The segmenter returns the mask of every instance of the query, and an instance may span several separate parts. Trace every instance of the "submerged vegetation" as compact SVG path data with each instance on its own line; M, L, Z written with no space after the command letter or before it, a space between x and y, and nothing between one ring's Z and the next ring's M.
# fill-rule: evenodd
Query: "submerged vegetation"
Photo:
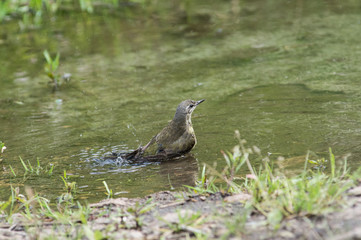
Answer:
M46 60L46 64L44 68L46 74L50 79L53 86L54 90L57 90L59 85L59 80L60 76L57 72L57 70L59 66L59 61L60 55L58 52L57 54L55 58L56 59L52 59L48 51L46 50L44 50L43 54Z
M41 27L45 17L50 17L55 15L59 12L74 11L79 11L87 13L93 13L95 7L105 9L111 8L115 8L119 7L119 2L112 0L97 1L91 0L80 0L76 1L68 0L58 0L54 1L50 0L2 0L0 3L0 23L5 21L18 20L19 28L24 31L30 29L38 29Z
M70 81L71 74L67 73L66 73L62 76L58 73L59 61L60 56L59 51L54 59L52 58L47 50L44 50L43 54L46 61L46 64L44 68L45 73L51 81L49 82L52 86L54 91L57 91L62 84L67 83Z
M130 8L138 6L142 8L146 8L146 11L155 10L155 6L159 3L145 0L132 0L123 2L116 0L104 0L100 1L96 0L63 0L59 1L47 0L4 0L0 2L0 22L15 19L22 19L19 23L21 29L32 28L36 28L40 27L44 16L54 15L59 12L72 11L79 11L91 14L96 10L105 10L108 12L118 8ZM190 1L186 0L181 0L182 5L184 5L184 9L186 10L190 8Z
M93 12L96 1L92 0L80 0L76 1L68 0L57 1L47 0L4 0L0 2L0 21L6 20L12 17L20 16L27 17L33 16L37 19L41 18L44 12L48 13L53 14L57 12L61 9L72 7L71 8L79 9L86 12L91 13ZM106 0L99 2L97 2L106 6L110 4L114 6L118 6L118 1L110 0Z
M54 168L54 164L50 164L50 165L45 167L41 166L39 158L37 158L36 162L37 162L36 166L33 166L33 163L32 165L28 159L26 163L20 156L19 158L24 171L23 176L24 180L27 176L32 175L37 175L37 176L45 174L49 176L52 175ZM21 174L15 172L11 165L9 165L9 167L13 176L16 177Z

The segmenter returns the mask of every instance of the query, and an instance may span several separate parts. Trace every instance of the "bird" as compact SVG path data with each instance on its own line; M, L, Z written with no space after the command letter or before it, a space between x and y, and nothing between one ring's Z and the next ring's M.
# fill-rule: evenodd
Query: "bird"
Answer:
M144 146L139 148L132 152L121 156L127 160L136 160L143 159L154 160L169 159L183 155L189 152L193 149L197 142L196 136L192 124L191 117L193 112L199 104L205 101L204 99L198 101L190 100L183 100L178 106L172 121L157 134Z

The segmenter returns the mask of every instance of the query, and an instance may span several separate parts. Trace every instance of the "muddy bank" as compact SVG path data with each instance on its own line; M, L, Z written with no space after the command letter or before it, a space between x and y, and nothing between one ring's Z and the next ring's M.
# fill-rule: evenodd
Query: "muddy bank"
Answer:
M30 219L20 214L13 214L10 220L11 224L5 223L0 223L0 239L161 239L186 239L190 238L205 239L303 239L361 239L361 185L348 190L344 208L332 211L328 214L315 216L296 216L283 220L279 226L272 226L272 222L268 221L261 213L252 208L246 207L248 202L252 201L251 196L247 194L225 195L218 193L206 196L192 195L185 193L161 192L142 198L121 198L104 200L91 205L87 208L79 206L70 213L68 218L59 218L55 220L48 217ZM80 212L79 208L83 208Z

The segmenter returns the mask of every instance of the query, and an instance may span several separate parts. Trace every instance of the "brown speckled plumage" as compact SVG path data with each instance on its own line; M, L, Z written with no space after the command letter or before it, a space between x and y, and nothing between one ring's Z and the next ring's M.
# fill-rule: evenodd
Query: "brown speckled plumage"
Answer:
M149 154L153 158L158 155L161 156L172 157L179 156L183 154L188 153L195 146L197 142L191 120L191 115L197 105L205 100L196 101L190 100L185 100L178 105L175 115L172 121L156 135L152 138L148 144L143 147L141 147L126 156L126 159L133 160L139 158L145 157Z

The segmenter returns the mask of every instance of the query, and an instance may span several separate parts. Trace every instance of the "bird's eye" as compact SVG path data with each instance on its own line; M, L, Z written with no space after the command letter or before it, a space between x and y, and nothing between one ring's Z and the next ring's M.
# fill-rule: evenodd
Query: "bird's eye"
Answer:
M192 108L195 106L192 104L190 104L189 107Z

